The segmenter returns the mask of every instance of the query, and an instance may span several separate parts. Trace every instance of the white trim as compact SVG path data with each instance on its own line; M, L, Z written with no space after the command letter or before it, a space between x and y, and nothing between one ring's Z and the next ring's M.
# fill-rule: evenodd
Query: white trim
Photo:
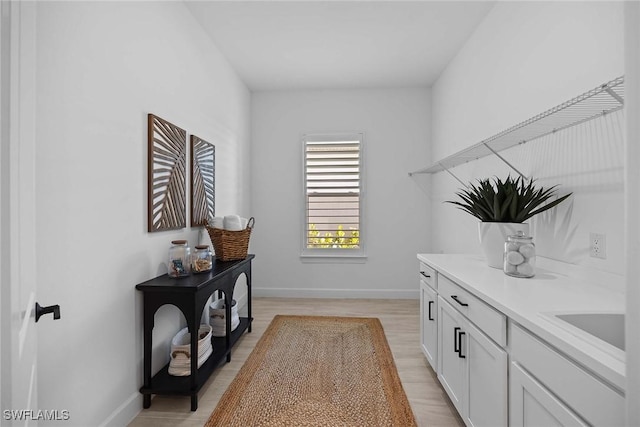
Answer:
M336 250L335 252L325 249L321 251L330 251L331 253L324 253L304 254L299 256L302 263L314 263L316 264L329 263L345 264L352 263L367 263L367 256L350 253L344 253L344 250Z
M295 298L312 298L335 299L408 299L415 300L419 299L419 289L411 290L390 290L368 289L315 289L293 288L254 288L252 291L252 296L257 298L262 297Z
M625 55L625 115L626 119L625 146L625 217L624 221L625 241L626 329L625 335L627 364L626 369L626 425L640 425L640 407L637 403L640 398L640 337L637 331L637 325L640 320L640 290L637 279L640 272L638 261L640 254L640 227L638 220L640 213L640 172L637 165L640 160L640 124L637 119L640 109L640 3L628 1L624 3Z
M35 178L36 170L36 12L36 2L2 1L2 121L1 176L2 184L0 208L2 241L0 252L2 267L0 299L3 307L2 312L0 339L2 343L1 369L2 405L6 408L25 408L28 403L34 408L38 407L37 372L37 337L31 302L36 291L37 262L35 214L36 210ZM25 384L33 384L33 388L26 388Z
M32 290L29 295L28 301L23 311L25 314L22 320L22 323L18 333L18 357L21 359L24 348L25 342L29 329L29 327L32 322L33 317L31 314L36 303L35 298L35 294Z
M10 69L11 65L10 44L10 31L11 27L10 8L10 2L0 1L0 8L0 108L0 407L5 408L10 407L10 376L11 368L9 363L11 359L10 344L11 337L10 330L11 319L10 292L9 286L10 276L8 255L10 251L8 235L10 230L9 211L9 152L10 148L9 141L9 128L10 106L8 94L10 93Z
M349 141L358 140L361 144L364 137L364 132L336 132L332 133L315 133L303 134L302 137L303 142L307 141L310 142L321 142L325 141L329 142L338 141Z
M132 394L99 425L100 427L121 426L125 426L132 422L137 415L141 412L142 404L142 395L137 391Z

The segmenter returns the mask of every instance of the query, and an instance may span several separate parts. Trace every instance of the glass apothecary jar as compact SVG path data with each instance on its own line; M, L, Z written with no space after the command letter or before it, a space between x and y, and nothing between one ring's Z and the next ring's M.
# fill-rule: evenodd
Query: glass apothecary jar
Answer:
M193 273L202 273L211 271L212 267L212 254L210 249L208 245L196 245L193 255L192 268Z
M172 277L180 277L189 276L191 269L191 251L186 240L174 240L169 250L169 256L168 275Z
M517 235L509 235L505 243L504 256L504 273L511 276L526 278L533 277L535 274L536 252L535 245L530 236L525 236L523 232L519 231Z

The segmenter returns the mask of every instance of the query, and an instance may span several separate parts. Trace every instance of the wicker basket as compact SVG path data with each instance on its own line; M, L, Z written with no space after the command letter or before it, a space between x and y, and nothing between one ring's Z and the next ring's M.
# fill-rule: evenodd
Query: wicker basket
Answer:
M245 259L247 255L250 236L255 220L253 216L248 221L247 226L244 230L236 231L232 231L211 227L207 223L206 227L212 242L214 249L216 258L221 261L229 261Z

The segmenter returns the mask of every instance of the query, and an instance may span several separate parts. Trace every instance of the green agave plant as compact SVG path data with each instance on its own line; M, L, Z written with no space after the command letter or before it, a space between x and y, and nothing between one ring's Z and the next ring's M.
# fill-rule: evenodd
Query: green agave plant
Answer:
M463 201L445 201L450 203L478 218L481 222L500 222L521 223L535 215L545 211L557 205L569 197L571 193L545 204L551 198L555 196L557 185L550 188L536 188L533 179L525 179L521 177L514 179L509 176L503 181L494 176L492 184L491 179L478 180L478 185L471 184L468 188L456 193Z

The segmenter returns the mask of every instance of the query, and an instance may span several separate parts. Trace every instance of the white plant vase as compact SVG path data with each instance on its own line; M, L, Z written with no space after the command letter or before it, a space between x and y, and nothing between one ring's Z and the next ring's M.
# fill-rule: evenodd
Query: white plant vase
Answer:
M479 239L482 251L487 263L490 267L502 269L503 265L504 244L508 235L516 235L518 231L522 231L525 235L529 235L529 223L512 223L490 222L478 222Z

